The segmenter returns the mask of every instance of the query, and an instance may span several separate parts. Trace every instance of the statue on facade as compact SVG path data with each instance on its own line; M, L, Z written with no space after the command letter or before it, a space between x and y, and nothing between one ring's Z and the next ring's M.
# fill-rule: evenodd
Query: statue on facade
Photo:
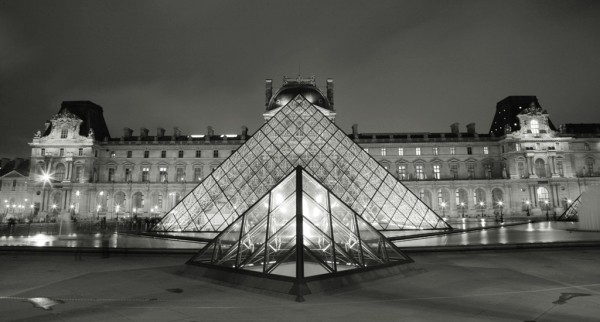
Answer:
M88 138L94 139L94 132L92 128L90 128L88 134Z
M41 132L39 129L36 133L35 131L34 138L36 138L36 139L41 137Z

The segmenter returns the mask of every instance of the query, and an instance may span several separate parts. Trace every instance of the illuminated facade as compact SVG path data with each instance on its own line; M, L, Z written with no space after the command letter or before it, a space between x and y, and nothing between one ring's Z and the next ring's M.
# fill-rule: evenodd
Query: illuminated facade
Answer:
M493 215L501 210L505 216L541 215L547 210L560 216L569 200L575 200L588 185L600 183L600 126L596 124L568 124L555 127L533 97L508 97L498 105L489 134L478 134L474 125L469 124L466 131L460 131L457 123L447 133L360 133L356 125L345 137L357 144L386 170L389 175L397 178L430 208L440 215L451 217ZM176 128L169 132L161 128L151 134L146 128L141 128L137 136L127 127L120 137L111 137L104 121L102 108L90 102L64 102L60 110L32 140L29 171L3 172L1 177L0 206L2 215L40 218L57 213L70 211L81 217L100 217L163 216L236 151L253 137L244 127L240 134L217 134L210 128L202 135L186 135ZM327 81L327 90L314 92L314 79L296 80L309 84L305 98L330 120L334 120L333 82ZM276 110L289 102L292 90L287 86L275 91L269 79L267 83L265 120L275 117ZM40 177L45 172L52 174L51 185ZM286 85L293 85L294 79L285 79Z

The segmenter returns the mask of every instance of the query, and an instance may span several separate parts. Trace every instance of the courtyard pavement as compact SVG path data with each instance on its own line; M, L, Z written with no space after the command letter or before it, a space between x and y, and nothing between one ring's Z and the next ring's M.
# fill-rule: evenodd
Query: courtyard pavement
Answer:
M7 321L242 321L544 321L598 321L600 312L600 250L595 248L561 249L415 253L412 273L405 276L395 276L322 294L307 295L304 303L295 302L291 296L235 288L200 278L192 278L180 274L189 255L143 254L114 254L108 257L93 253L77 254L56 253L0 252L0 321Z

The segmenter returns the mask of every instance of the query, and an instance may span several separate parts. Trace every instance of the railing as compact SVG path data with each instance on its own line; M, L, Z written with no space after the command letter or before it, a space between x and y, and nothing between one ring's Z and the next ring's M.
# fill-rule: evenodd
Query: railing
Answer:
M68 234L85 234L108 233L118 232L123 233L142 233L148 231L155 223L147 222L140 220L136 222L130 221L108 221L94 220L70 221L57 222L35 223L0 223L0 237L7 236L20 237L33 236L39 234L51 235Z

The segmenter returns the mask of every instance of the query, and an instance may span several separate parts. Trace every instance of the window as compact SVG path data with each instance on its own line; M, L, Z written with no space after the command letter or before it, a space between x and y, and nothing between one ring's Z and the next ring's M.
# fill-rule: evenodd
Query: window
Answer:
M519 143L515 143L515 150L518 152L522 151L521 150L521 145Z
M484 207L485 207L486 201L486 195L484 190L480 188L478 188L473 192L474 204L480 209Z
M176 178L177 182L185 182L185 177L184 168L177 168L176 171ZM180 152L182 152L181 150Z
M60 138L64 138L63 139L68 137L68 129L66 128L62 128Z
M83 148L79 148L78 151L78 156L83 156Z
M485 155L489 154L489 148L486 146L483 147L483 152Z
M535 149L537 150L541 150L541 144L540 143L536 143L535 145Z
M114 178L115 170L114 168L109 168L108 171L108 182L114 182Z
M487 164L485 165L486 177L487 179L491 179L492 175L492 166L491 164Z
M202 150L197 150L196 153L196 158L200 158L202 154L201 151Z
M518 173L520 178L524 178L526 177L525 173L524 164L523 162L518 162Z
M546 176L545 162L541 159L537 159L535 162L535 167L537 176L540 178L545 178Z
M132 158L132 151L127 151L127 155L126 153L127 158Z
M162 150L164 151L161 151L161 158L166 158L166 151Z
M455 148L456 147L452 146L450 148L450 153L451 155L455 155Z
M214 150L213 152L213 156L214 158L218 158L219 156L219 152L218 150Z
M433 155L438 155L439 153L438 154L439 150L438 147L433 147Z
M149 182L149 172L150 168L148 167L143 167L142 170L142 182Z
M540 207L545 206L546 202L549 201L549 194L548 190L544 187L538 187L537 192L538 204Z
M130 168L125 168L125 181L127 182L131 182L132 180L132 169Z
M586 166L586 171L588 176L592 176L593 175L594 165L594 159L589 158L585 160Z
M399 180L406 180L407 178L407 172L406 165L404 164L400 164L402 165L398 165L398 176Z
M74 173L75 175L75 179L74 177L75 182L82 183L83 183L82 178L83 180L83 167L81 166L76 166L75 169Z
M399 156L403 156L404 154L404 149L402 148L398 148L398 154Z
M110 154L110 158L115 158L116 156L116 155L115 151L111 151Z
M590 147L589 143L584 143L584 150L586 151L590 151Z
M387 153L386 148L381 148L381 156L386 156Z
M472 147L467 147L467 154L470 155L472 154Z
M149 158L149 151L144 151L144 158Z
M438 180L441 179L440 169L440 165L438 164L434 164L433 166L434 178Z
M455 198L457 209L461 209L462 210L462 214L464 215L464 211L468 206L468 195L465 189L457 189L455 192Z
M475 163L467 163L467 167L468 177L469 179L473 179L475 176Z
M202 168L197 167L199 168L194 168L194 181L200 182L202 179Z
M534 120L536 119L530 121L530 125L531 133L535 135L538 135L539 133L539 124L538 120Z
M442 207L442 203L444 203L444 196L443 191L442 189L438 189L437 194L437 201L439 206ZM445 208L445 205L444 206Z
M556 165L559 176L563 177L564 175L563 162L561 161L557 161Z
M63 181L65 175L66 169L64 165L62 164L58 164L55 169L54 178L59 181Z
M162 166L160 167L159 168L159 182L164 183L168 181L167 167Z
M178 151L178 156L179 158L183 158L184 156L184 152L185 151L182 150Z
M415 150L415 155L420 156L421 154L421 148L419 147L418 146Z
M458 179L458 167L459 165L455 163L451 163L453 164L450 164L450 170L453 179Z
M416 165L415 167L417 180L422 180L424 179L423 166L424 165Z
M40 154L41 156L45 156L45 148L42 148Z
M60 148L59 152L59 156L62 156L60 157L64 156L64 148Z
M560 143L559 142L555 142L555 150L559 150L560 148Z

